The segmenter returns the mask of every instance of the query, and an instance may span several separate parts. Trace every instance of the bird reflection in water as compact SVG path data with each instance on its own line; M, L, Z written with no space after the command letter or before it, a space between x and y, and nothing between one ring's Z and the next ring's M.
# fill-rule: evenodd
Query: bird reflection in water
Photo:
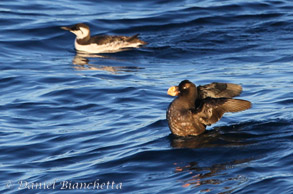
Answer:
M231 169L236 168L236 166L240 164L244 164L253 160L257 159L257 157L253 157L249 156L249 157L242 159L238 159L227 162L222 162L205 166L200 166L196 161L187 163L185 162L172 163L175 167L175 173L182 173L187 174L185 179L180 181L182 182L182 187L202 188L199 192L216 193L230 193L232 192L243 183L247 182L247 178L245 176L238 174L232 177L227 177L225 171L229 171ZM237 147L252 144L256 142L247 139L254 136L241 131L241 128L250 124L246 123L247 124L241 124L234 126L218 127L212 130L209 130L202 134L198 136L182 137L171 135L170 137L171 142L170 143L172 147L177 148L208 148L212 147L216 148L225 147ZM221 183L223 185L220 192L217 192ZM206 154L207 160L209 160L209 156L210 155Z
M234 191L241 183L245 183L248 179L244 176L239 174L235 174L235 176L231 177L225 177L226 174L225 171L233 168L237 165L246 163L256 159L254 158L247 158L249 159L232 160L234 161L217 164L214 164L210 166L201 167L195 162L191 162L185 166L181 166L174 162L175 168L175 173L188 173L188 179L182 180L182 187L192 187L194 188L202 186L201 192L216 192L214 186L217 185L217 190L219 189L219 185L223 183L223 187L220 193L230 193Z
M121 59L117 59L117 58L105 55L93 54L81 53L77 53L72 62L74 65L74 69L77 70L81 70L100 71L105 71L110 72L115 74L120 71L125 72L135 72L142 68L135 66L114 66L102 65L98 65L90 64L90 59L88 58L96 58L107 59L115 61L122 61Z

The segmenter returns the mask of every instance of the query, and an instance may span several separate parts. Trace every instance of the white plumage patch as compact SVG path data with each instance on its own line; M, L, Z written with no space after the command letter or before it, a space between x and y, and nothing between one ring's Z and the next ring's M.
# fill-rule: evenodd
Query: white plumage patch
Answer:
M82 39L88 36L90 32L89 29L81 27L80 28L79 30L71 31L73 33L78 37L76 38Z

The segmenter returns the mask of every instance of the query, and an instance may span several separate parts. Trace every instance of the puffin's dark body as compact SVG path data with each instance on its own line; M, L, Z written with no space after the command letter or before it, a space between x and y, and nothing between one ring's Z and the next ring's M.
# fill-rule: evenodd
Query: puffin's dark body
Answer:
M222 117L225 112L237 112L245 110L251 108L251 103L248 101L237 99L232 99L232 97L237 96L241 93L242 89L240 85L235 84L221 83L214 83L202 86L197 87L191 82L187 80L183 80L177 87L173 86L168 90L168 94L173 95L178 95L178 97L172 101L168 108L167 113L167 118L169 127L172 133L179 136L198 135L204 132L206 128L206 125L210 125L218 121ZM171 93L169 90L173 90ZM175 92L175 94L169 94Z

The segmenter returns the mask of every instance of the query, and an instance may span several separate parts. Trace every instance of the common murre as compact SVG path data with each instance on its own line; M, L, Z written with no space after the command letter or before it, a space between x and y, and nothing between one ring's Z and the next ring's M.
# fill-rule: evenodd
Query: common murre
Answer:
M75 44L75 50L80 51L88 53L107 53L118 52L128 48L137 48L140 46L147 44L147 43L139 39L137 34L133 36L127 37L129 36L107 35L102 35L90 36L90 31L89 27L85 24L81 23L79 23L72 26L66 27L61 27L61 29L70 31L71 32L76 35Z

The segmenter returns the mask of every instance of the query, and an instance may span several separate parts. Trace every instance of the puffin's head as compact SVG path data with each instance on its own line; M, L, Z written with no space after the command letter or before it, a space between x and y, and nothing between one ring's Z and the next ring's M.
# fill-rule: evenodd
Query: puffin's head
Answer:
M89 27L85 24L81 23L77 24L76 24L72 26L66 27L61 27L61 29L70 31L71 32L75 34L77 38L78 39L82 39L90 35L90 31Z
M180 83L178 86L173 86L169 88L167 94L173 96L183 96L196 92L196 88L195 84L194 84L188 80L185 80L181 82Z

